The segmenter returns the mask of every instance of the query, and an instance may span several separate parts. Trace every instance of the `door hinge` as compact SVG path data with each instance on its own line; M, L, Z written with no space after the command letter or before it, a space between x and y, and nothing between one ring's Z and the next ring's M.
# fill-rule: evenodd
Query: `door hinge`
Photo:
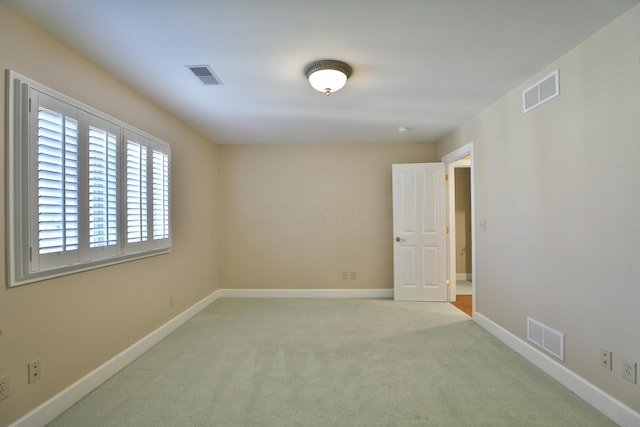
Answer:
M445 181L449 182L448 181L448 174L445 174Z
M449 228L447 225L446 230L446 234L449 234Z
M29 254L30 262L32 262L32 247L30 247L29 250Z
M31 113L32 107L32 99L30 98L29 97L28 108L29 113Z

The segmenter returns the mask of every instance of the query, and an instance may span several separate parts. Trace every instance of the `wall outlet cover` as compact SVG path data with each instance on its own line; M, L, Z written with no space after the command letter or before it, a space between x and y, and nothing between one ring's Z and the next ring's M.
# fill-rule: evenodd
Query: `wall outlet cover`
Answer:
M601 349L600 356L600 362L601 366L608 370L612 370L612 353L609 351L605 349Z
M39 359L28 363L28 383L32 383L38 380L41 376L41 362Z
M637 363L628 361L626 360L622 360L622 377L633 384L637 384Z
M7 375L3 375L5 376L0 377L0 401L5 399L9 397L9 376Z

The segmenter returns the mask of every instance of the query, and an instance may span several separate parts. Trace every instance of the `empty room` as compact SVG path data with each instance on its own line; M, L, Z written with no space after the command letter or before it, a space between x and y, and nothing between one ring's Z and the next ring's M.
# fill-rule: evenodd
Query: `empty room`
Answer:
M50 426L640 426L640 309L640 262L637 255L640 233L640 0L401 0L397 1L191 0L0 0L0 66L3 76L0 130L4 142L2 200L0 315L0 427Z

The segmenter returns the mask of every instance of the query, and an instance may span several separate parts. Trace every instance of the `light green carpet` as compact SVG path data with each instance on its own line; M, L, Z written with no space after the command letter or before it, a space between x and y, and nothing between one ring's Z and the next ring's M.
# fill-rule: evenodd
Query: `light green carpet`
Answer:
M459 295L472 295L472 283L471 281L463 280L460 280L456 281L456 294Z
M447 303L413 303L360 299L219 299L133 363L52 422L51 426L568 426L607 426L615 424L483 330L456 308Z

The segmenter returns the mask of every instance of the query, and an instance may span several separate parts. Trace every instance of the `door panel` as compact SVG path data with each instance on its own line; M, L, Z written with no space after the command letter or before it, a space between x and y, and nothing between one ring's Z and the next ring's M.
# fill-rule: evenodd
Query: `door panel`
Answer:
M424 285L429 287L438 286L438 273L437 269L438 263L438 247L423 247L423 269ZM429 268L434 267L436 268Z
M437 203L438 191L439 177L433 174L429 174L423 173L421 177L423 181L423 186L424 196L422 199L422 207L423 217L422 221L423 227L423 233L438 233L439 221L441 220L438 216L438 208L440 208L441 203ZM444 175L444 168L441 173Z
M416 212L415 205L416 200L414 196L416 184L415 181L415 174L410 171L405 172L403 170L400 174L400 190L402 222L401 229L403 233L415 233L416 229L416 220L415 216Z
M393 165L392 171L393 191L394 245L394 294L396 300L423 301L447 301L446 272L446 231L444 169L444 163L426 163L424 164L405 164Z
M402 279L401 286L407 288L414 288L417 286L416 267L416 254L415 247L411 246L404 246L400 249L402 252L401 260L402 264L401 271L402 269Z

